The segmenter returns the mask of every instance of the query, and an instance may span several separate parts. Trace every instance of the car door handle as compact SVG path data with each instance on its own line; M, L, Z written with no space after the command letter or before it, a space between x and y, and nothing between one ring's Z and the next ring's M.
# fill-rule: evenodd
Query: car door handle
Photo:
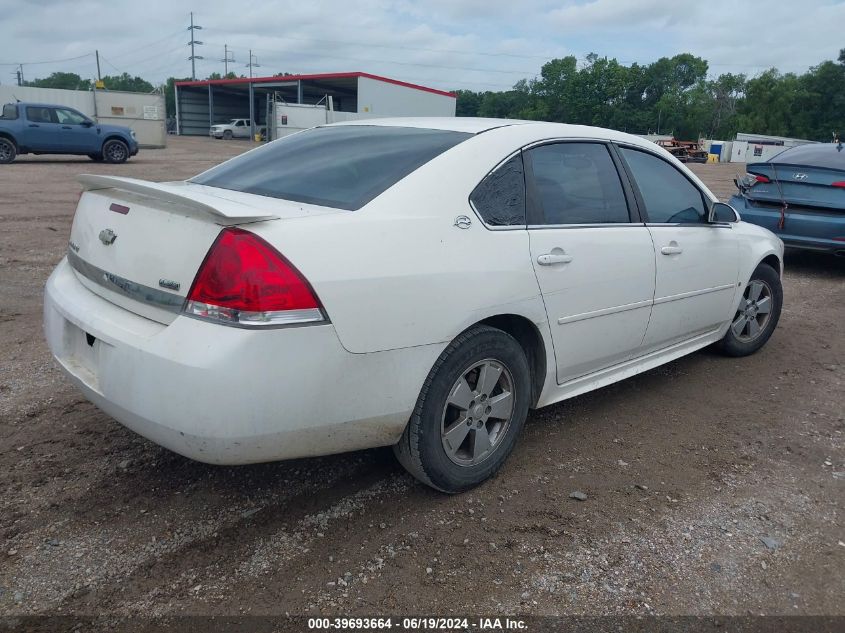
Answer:
M661 253L664 255L670 255L681 254L683 251L683 249L675 243L673 242L669 245L661 248Z
M553 253L555 252L539 255L537 259L538 264L545 266L548 266L560 263L568 263L572 261L573 257L564 253Z
M35 123L32 123L28 124L28 127L41 127L37 124Z
M62 126L62 129L72 129L71 126Z

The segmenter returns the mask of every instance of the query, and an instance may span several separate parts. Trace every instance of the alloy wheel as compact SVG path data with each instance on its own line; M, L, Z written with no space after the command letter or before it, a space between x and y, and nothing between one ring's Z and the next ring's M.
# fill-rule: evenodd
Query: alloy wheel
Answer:
M744 292L731 325L731 329L734 335L740 342L747 343L755 340L764 332L770 319L773 303L772 290L766 282L758 279L752 279Z
M504 439L513 414L515 401L514 382L511 373L505 365L493 359L486 359L473 364L462 372L450 390L442 415L441 426L441 440L444 451L452 462L461 466L475 466L491 456Z
M123 162L126 158L126 149L122 144L118 142L110 143L106 149L107 155L110 161L115 162Z

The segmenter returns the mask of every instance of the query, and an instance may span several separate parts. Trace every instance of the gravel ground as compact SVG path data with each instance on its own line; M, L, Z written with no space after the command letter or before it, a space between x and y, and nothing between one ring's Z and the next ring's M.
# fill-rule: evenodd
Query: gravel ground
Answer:
M79 187L73 178L82 172L109 173L156 180L185 178L251 146L248 142L177 138L165 150L145 151L125 166L110 166L73 158L23 157L0 173L0 615L49 614L171 615L186 614L502 614L804 614L845 615L845 531L843 519L845 400L845 260L805 254L787 257L784 311L778 330L763 351L747 359L727 359L705 350L629 380L531 414L515 452L498 476L471 493L448 498L415 482L397 466L387 448L324 458L240 467L214 467L186 460L132 434L83 399L55 367L41 337L41 289L51 269L63 255ZM693 168L722 198L731 194L734 165L700 165Z

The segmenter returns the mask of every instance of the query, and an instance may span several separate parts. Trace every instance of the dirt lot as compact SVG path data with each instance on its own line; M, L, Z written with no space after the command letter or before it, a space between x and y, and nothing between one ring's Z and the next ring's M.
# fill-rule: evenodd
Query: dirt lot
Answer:
M78 395L52 362L41 335L41 290L50 271L64 254L78 191L74 176L91 171L160 180L188 177L248 147L249 143L172 138L168 150L145 151L125 166L97 165L85 159L25 157L0 172L0 614L308 614L511 613L534 614L845 614L845 446L845 259L805 255L788 257L785 278L785 308L778 330L763 351L747 359L726 359L706 350L613 386L531 414L518 448L498 476L470 494L448 498L416 483L395 464L389 449L248 467L211 467L179 457L127 431ZM735 167L702 165L694 168L721 196L729 195ZM568 498L575 489L588 493L584 503Z

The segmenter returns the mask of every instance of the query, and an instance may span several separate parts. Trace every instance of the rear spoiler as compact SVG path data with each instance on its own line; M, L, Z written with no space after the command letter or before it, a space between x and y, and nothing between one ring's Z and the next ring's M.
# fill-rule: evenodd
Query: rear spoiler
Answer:
M131 178L86 174L77 177L84 191L115 189L139 194L160 200L170 202L199 213L210 215L218 224L227 225L261 220L278 219L278 215L236 202L196 191L186 191L190 186L187 182L164 183L156 183Z

